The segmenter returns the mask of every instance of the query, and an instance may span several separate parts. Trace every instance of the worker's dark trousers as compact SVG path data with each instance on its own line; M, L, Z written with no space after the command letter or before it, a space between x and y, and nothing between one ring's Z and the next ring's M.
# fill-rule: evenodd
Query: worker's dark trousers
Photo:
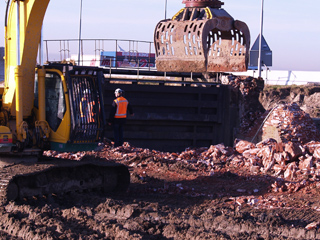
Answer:
M125 124L119 123L115 123L113 124L114 132L114 147L122 146L123 144L123 125Z
M122 146L124 141L123 138L123 129L126 122L126 118L114 118L113 122L114 136L114 147Z

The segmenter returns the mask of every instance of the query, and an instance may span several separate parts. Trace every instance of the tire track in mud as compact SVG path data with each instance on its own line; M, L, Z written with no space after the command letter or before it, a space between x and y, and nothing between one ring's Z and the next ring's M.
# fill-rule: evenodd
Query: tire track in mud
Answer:
M256 218L254 221L250 221L243 219L235 219L229 216L222 216L214 218L210 221L211 227L207 230L215 231L219 231L231 237L232 236L239 237L242 235L246 235L251 237L256 236L263 239L311 239L319 239L320 234L315 231L308 231L302 227L298 227L288 226L288 224L282 225L282 224L277 226L277 223L272 223L272 220L276 217L274 216L270 217L269 222L262 223L257 221Z
M320 232L316 229L308 231L302 226L307 222L317 219L311 210L307 211L302 210L298 212L293 209L288 210L272 211L257 210L247 207L239 211L231 208L226 208L224 200L214 204L209 199L184 197L183 195L173 197L164 196L160 199L159 194L133 194L118 196L114 198L106 198L98 195L86 194L76 196L77 201L76 206L72 206L70 199L61 199L51 204L45 204L44 206L20 205L12 202L1 208L0 230L6 234L6 239L103 239L137 239L250 239L320 239ZM296 219L298 214L301 219Z

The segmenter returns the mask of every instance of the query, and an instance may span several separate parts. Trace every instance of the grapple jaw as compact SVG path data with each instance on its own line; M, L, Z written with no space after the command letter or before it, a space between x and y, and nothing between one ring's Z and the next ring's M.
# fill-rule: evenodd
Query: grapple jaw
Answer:
M231 72L246 71L248 65L250 41L250 33L247 25L243 22L234 19L224 10L220 8L223 3L216 0L208 0L200 1L184 0L187 7L181 10L170 20L162 20L157 24L154 35L154 40L156 52L156 65L158 71L175 72Z

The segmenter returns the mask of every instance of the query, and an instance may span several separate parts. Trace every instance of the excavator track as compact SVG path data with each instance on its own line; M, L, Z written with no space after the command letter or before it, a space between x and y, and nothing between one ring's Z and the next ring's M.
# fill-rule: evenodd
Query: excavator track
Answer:
M106 192L121 192L126 191L130 183L130 174L128 168L121 164L106 162L98 159L92 160L78 161L64 160L57 160L45 161L34 163L29 163L25 162L3 166L0 170L0 203L4 204L10 201L16 201L37 197L47 196L51 194L59 195L65 193L80 191L95 190Z

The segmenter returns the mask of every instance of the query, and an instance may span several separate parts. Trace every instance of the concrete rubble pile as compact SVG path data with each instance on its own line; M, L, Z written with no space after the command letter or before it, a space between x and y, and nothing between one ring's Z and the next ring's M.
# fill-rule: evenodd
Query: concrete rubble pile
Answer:
M276 177L277 181L272 186L272 191L276 192L291 191L296 191L303 187L308 183L319 181L320 173L320 160L319 156L320 146L320 142L312 141L304 145L292 142L284 143L278 143L273 139L268 139L255 145L255 144L245 141L240 140L235 147L237 152L241 154L241 155L231 160L231 164L241 167L246 167L253 174L267 174Z
M320 136L319 131L316 126L314 122L310 116L302 110L300 108L295 102L291 104L281 104L274 108L270 113L262 129L264 133L268 131L266 130L271 127L275 127L277 129L280 139L277 139L278 141L287 142L291 141L296 142L303 144L307 143L310 139L318 141L320 140Z
M127 143L126 146L113 149L108 145L101 151L105 159L110 160L116 160L125 163L127 162L131 167L135 167L143 165L147 165L151 162L162 160L166 160L172 163L182 161L199 170L199 166L202 166L201 175L211 176L217 171L236 171L250 175L266 175L273 176L277 179L272 186L271 190L275 192L296 191L311 183L315 183L320 186L320 142L312 141L304 145L292 142L284 143L278 143L273 139L268 139L256 144L243 140L236 140L234 147L223 146L223 144L213 145L208 148L204 147L195 149L188 148L184 151L180 153L172 153L133 147ZM51 151L46 151L44 155L62 158L68 158L76 160L75 156L84 156L84 153L80 154L62 153ZM90 152L86 154L98 154L95 152ZM204 172L202 165L206 166Z

